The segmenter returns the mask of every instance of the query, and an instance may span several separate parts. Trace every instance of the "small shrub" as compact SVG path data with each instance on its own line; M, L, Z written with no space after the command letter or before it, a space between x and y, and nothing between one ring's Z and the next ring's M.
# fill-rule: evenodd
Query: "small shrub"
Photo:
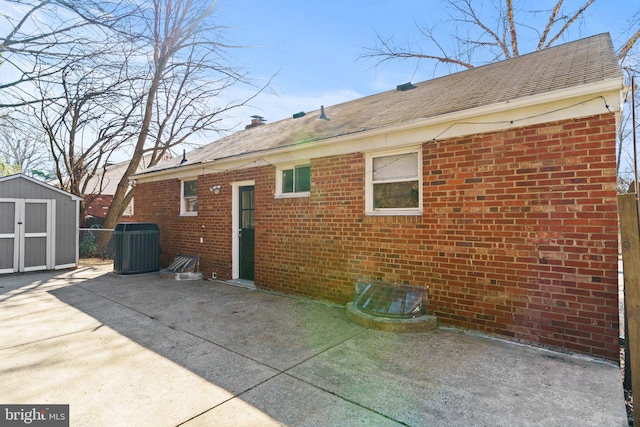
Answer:
M79 245L79 256L84 258L89 257L95 255L98 248L96 241L95 243L95 239L92 235L88 235L82 240Z

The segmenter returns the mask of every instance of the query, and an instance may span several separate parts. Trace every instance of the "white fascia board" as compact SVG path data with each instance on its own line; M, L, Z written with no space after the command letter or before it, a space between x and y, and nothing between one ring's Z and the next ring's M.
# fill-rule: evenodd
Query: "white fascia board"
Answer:
M136 176L138 182L145 182L207 174L328 156L401 147L409 147L421 144L468 135L491 132L507 129L610 112L619 114L622 103L622 92L625 81L616 78L604 81L516 99L442 115L404 122L399 124L331 138L243 154L224 159L169 169Z
M183 180L196 178L198 176L204 174L203 165L202 163L197 163L190 165L185 165L157 171L133 175L131 178L136 179L137 183L151 182L160 180L173 179Z

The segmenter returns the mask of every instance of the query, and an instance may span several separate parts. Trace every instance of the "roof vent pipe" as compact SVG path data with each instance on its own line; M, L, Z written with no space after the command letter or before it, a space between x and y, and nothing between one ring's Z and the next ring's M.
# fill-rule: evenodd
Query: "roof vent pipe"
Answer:
M326 116L325 112L324 107L325 106L321 105L321 113L319 119L326 120L324 121L329 121L330 119Z
M183 149L183 157L180 163L180 165L185 164L183 163L187 162L186 153L186 149Z

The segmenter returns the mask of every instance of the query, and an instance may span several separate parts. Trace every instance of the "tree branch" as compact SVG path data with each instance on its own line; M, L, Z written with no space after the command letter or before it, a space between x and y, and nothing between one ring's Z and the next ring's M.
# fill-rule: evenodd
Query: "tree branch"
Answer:
M518 47L517 35L514 17L512 0L506 0L507 14L507 19L510 32L511 43L512 51L513 56L519 56Z
M424 54L420 52L416 52L409 50L400 49L390 46L387 41L383 39L380 35L377 35L380 46L373 49L368 49L370 53L367 53L360 56L362 58L374 58L379 59L377 65L393 59L413 59L413 58L434 60L440 63L458 65L465 68L473 68L473 65L467 62L452 57Z
M539 40L536 50L541 50L543 47L547 37L553 25L560 10L563 0L559 0L554 7L552 12L549 17L549 19Z
M633 47L640 37L640 27L627 41L619 50L616 56L617 60L620 61L624 60L624 59L628 53Z
M547 48L553 45L571 25L576 20L581 16L584 12L595 0L589 0L577 11L576 11L570 19L566 21L564 25L558 32L544 47Z

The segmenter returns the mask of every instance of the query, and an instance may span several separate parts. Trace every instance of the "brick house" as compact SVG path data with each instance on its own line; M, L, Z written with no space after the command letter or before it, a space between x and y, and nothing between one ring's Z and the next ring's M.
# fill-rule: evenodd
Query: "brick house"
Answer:
M118 184L129 165L129 159L123 162L106 164L100 171L88 181L83 199L84 207L83 217L81 219L81 226L87 228L95 225L102 226L104 219L113 200ZM134 200L133 198L126 208L119 220L121 222L130 222L133 220L134 208ZM148 165L152 157L151 155L145 155L142 159L138 168L138 172L144 170ZM166 156L167 160L171 156Z
M616 154L616 120L620 109L623 80L608 33L420 83L399 85L397 89L263 125L257 116L248 128L137 175L135 219L160 224L161 263L166 266L176 253L199 255L204 276L243 282L257 288L344 304L351 300L357 279L376 280L428 287L429 310L441 323L510 337L519 340L618 360Z

